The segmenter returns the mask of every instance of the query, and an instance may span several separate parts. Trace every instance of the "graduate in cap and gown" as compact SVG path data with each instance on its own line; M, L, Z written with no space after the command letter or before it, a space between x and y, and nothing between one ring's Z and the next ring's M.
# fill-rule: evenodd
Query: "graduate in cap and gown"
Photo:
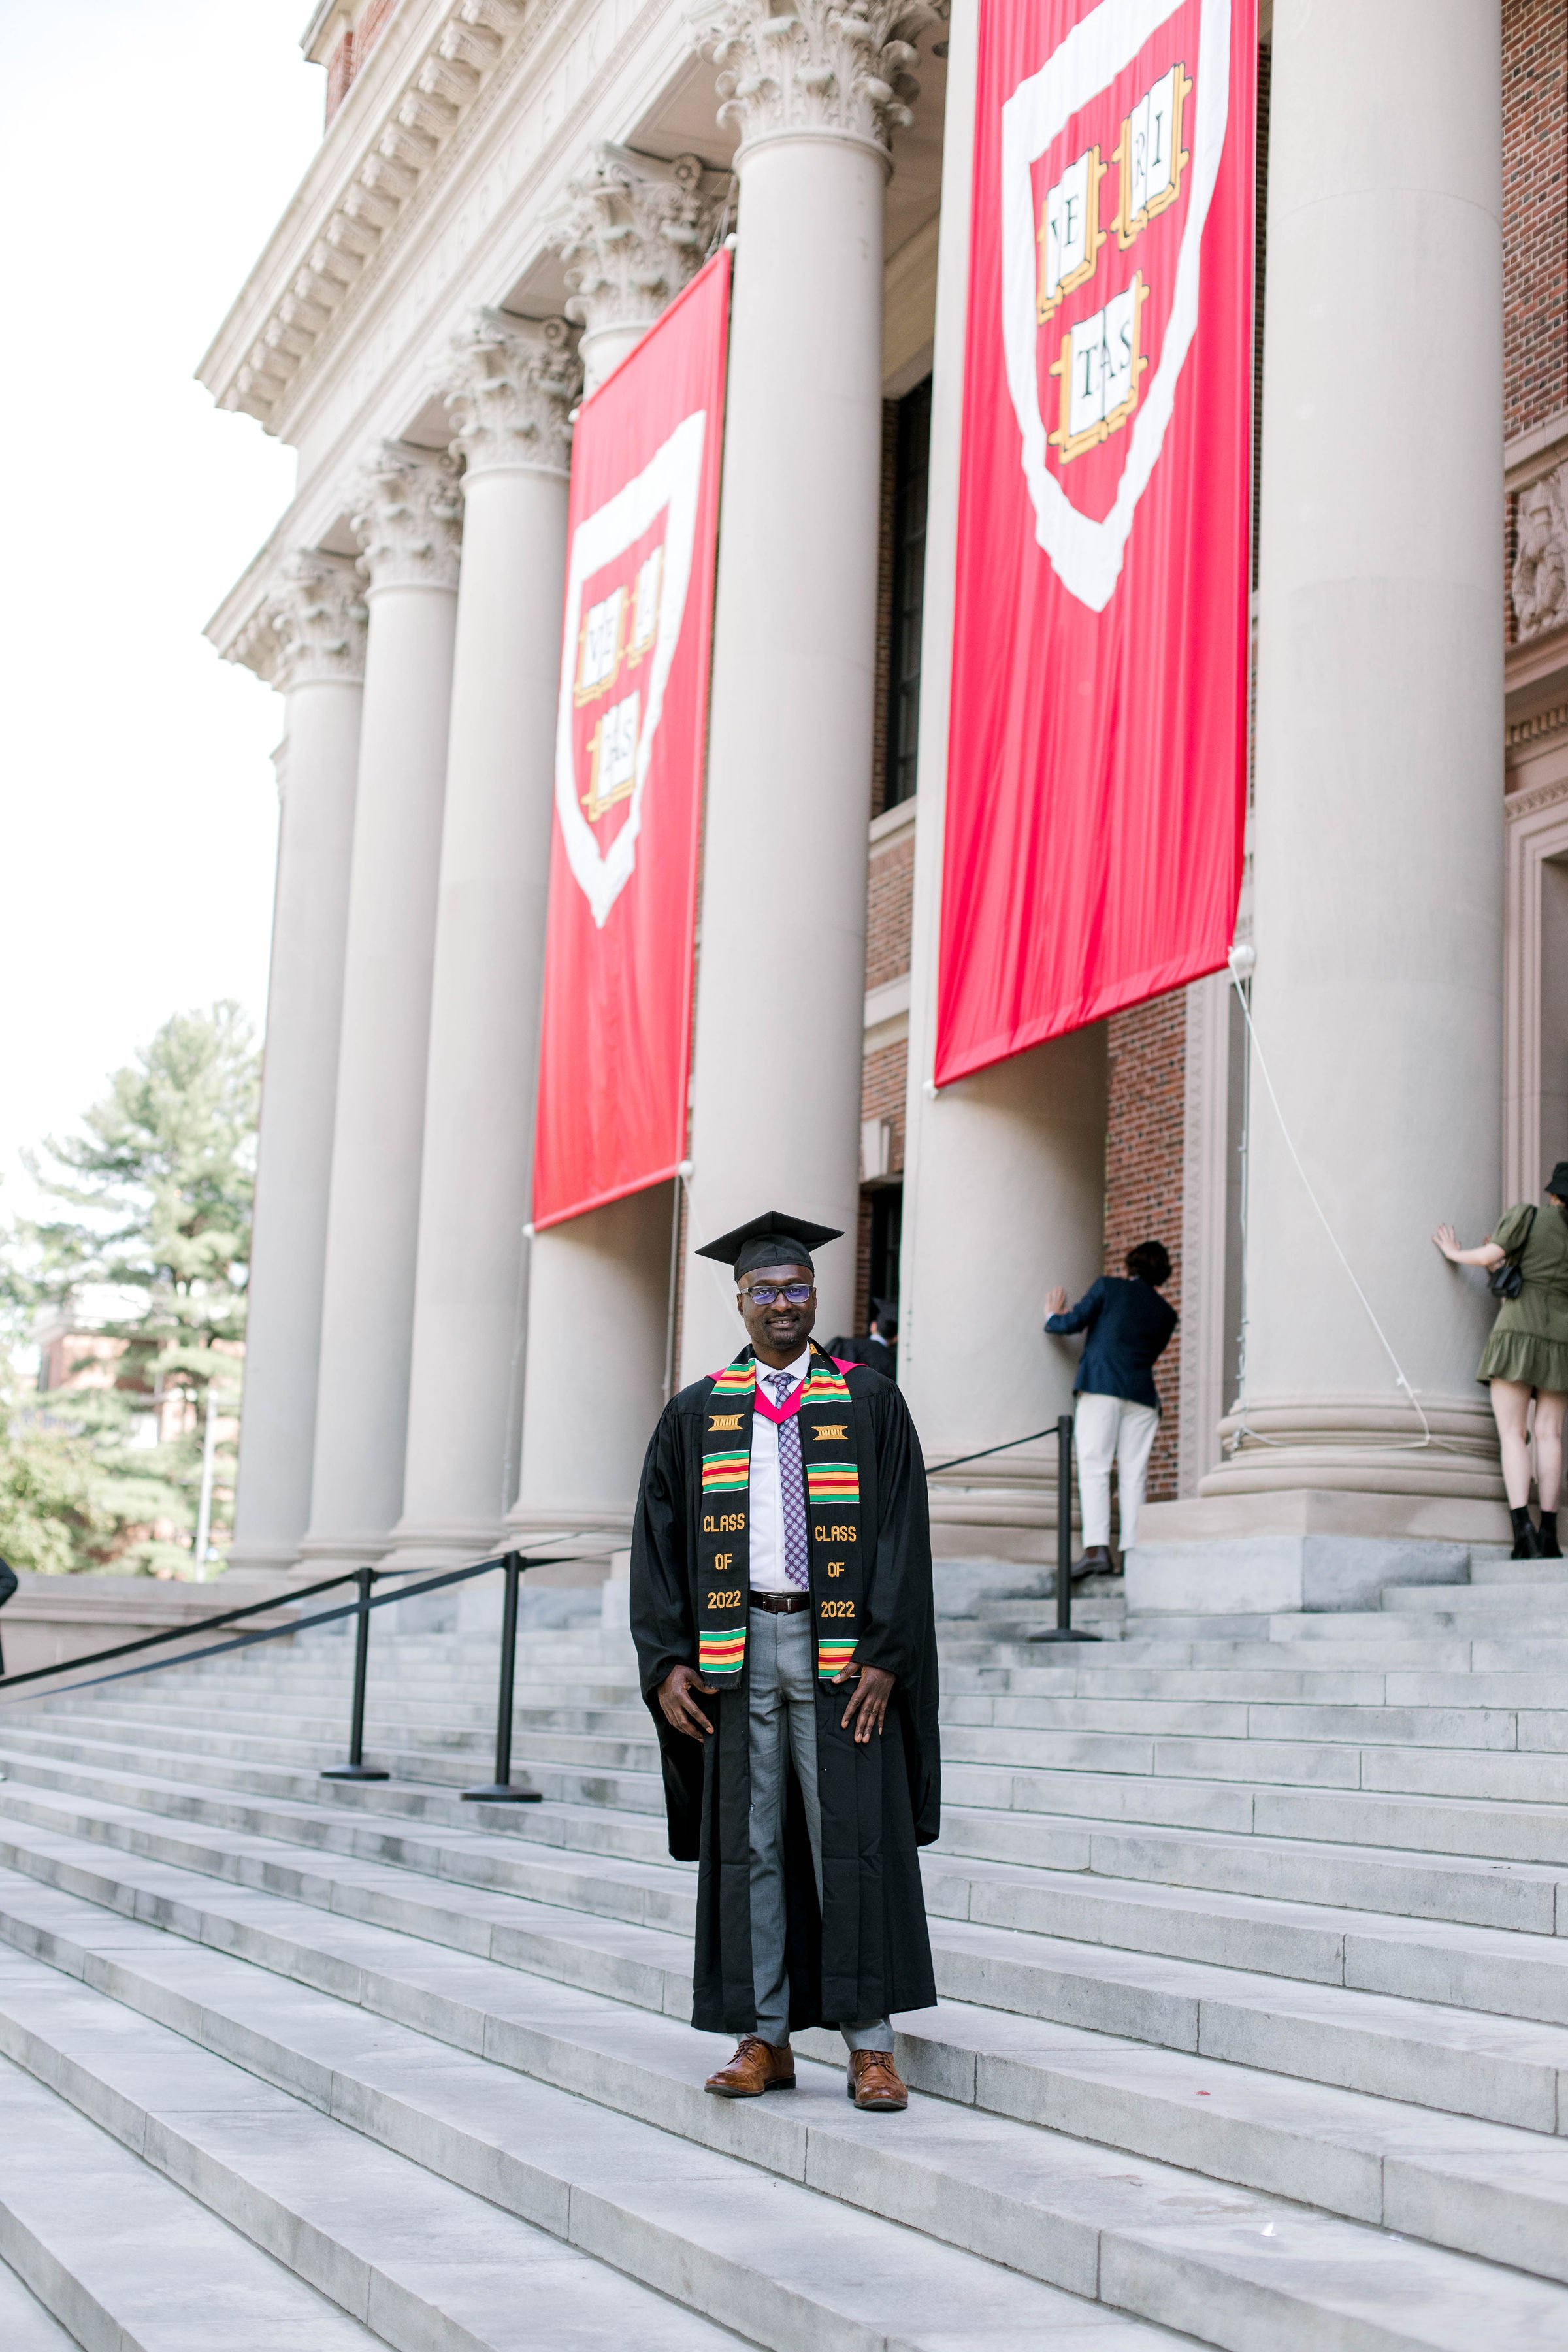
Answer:
M939 1835L938 1684L928 1510L922 1456L907 1406L893 1383L864 1365L837 1363L811 1339L816 1305L812 1252L838 1233L771 1210L698 1252L731 1267L748 1343L726 1368L683 1389L664 1410L645 1457L632 1540L630 1608L642 1688L658 1732L672 1855L699 1861L693 2025L738 2036L735 2055L707 2081L708 2091L736 2098L794 2086L790 2031L822 2024L840 2029L848 2050L847 2094L867 2111L901 2111L908 2095L894 2065L890 2014L936 2004L917 1848Z

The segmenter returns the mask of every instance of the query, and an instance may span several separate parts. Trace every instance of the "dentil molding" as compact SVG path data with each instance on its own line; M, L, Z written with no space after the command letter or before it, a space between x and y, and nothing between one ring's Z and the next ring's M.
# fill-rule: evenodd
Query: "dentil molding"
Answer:
M566 312L591 336L610 329L649 326L693 276L710 241L722 182L710 186L700 159L688 154L668 163L608 142L598 145L580 176L569 183L565 202L547 225L547 233L562 255L571 292Z
M268 425L300 370L331 331L362 272L416 193L525 25L545 14L544 0L447 0L427 42L410 60L405 76L389 93L385 114L370 147L326 217L320 236L233 373L213 386L223 407L246 411Z
M452 341L458 380L445 400L454 428L451 454L464 460L468 476L492 470L523 468L565 476L569 473L571 437L568 414L582 390L583 366L571 344L571 330L563 318L527 322L489 308L476 310L464 331Z
M386 441L364 467L356 488L352 525L363 551L358 567L374 589L412 585L456 588L460 546L461 504L458 467L450 455L425 451L396 441Z
M913 76L919 35L946 18L948 0L798 0L775 15L765 0L706 0L689 18L699 47L719 66L720 121L739 131L742 151L771 137L809 131L866 142L888 152L893 130L910 128L919 85Z

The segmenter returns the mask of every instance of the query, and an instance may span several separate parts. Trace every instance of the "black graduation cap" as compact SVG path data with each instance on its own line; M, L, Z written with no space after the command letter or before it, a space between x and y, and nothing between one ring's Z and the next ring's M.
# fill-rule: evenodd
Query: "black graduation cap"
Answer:
M834 1229L770 1209L698 1249L695 1254L731 1265L737 1279L755 1266L802 1264L812 1267L812 1250L842 1236L842 1229Z

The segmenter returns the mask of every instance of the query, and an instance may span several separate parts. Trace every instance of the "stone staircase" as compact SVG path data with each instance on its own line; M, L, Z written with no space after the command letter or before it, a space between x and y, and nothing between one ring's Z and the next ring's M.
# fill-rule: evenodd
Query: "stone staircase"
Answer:
M730 2105L700 2089L721 2043L688 2027L694 1873L668 1860L654 1745L624 1634L586 1621L526 1631L520 1651L514 1769L544 1800L523 1809L464 1803L460 1790L489 1779L494 1638L375 1627L367 1750L388 1782L321 1781L343 1753L349 1644L336 1631L0 1712L0 2309L3 2352L75 2344L116 2352L316 2352L391 2344L411 2352L763 2346L783 2352L1133 2352L1192 2341L1237 2352L1568 2352L1568 1586L1560 1568L1474 1559L1471 1584L1387 1590L1378 1612L1268 1619L1125 1621L1115 1587L1076 1605L1106 1638L1072 1652L1028 1646L1055 1607L1026 1570L943 1576L944 1837L924 1858L941 2008L903 2021L900 2062L920 2095L903 2118L860 2116L846 2100L837 2036L803 2036L797 2095Z

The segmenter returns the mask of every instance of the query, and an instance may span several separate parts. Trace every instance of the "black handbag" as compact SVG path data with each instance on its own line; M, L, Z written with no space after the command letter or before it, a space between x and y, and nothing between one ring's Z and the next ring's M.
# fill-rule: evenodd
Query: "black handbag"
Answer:
M1523 1288L1523 1276L1520 1260L1530 1241L1537 1212L1533 1203L1529 1210L1528 1222L1514 1250L1488 1273L1489 1287L1495 1297L1504 1299L1517 1298Z

